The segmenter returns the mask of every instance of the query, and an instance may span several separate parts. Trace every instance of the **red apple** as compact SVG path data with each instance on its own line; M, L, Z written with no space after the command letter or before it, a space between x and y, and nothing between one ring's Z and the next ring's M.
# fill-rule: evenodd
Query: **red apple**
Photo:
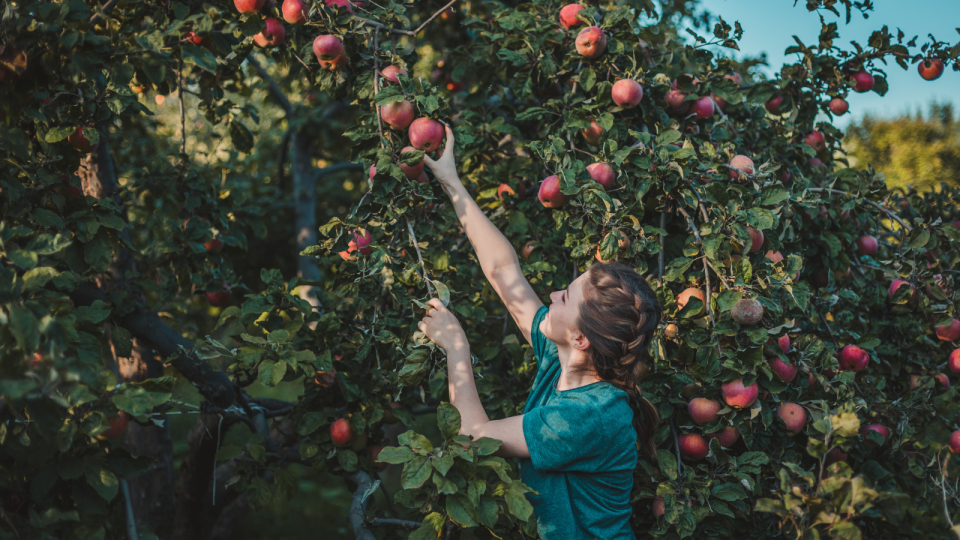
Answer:
M784 260L784 256L778 251L774 252L773 250L768 250L765 254L765 258L769 260L773 264L778 263Z
M608 191L614 188L616 184L616 177L613 169L608 163L594 163L587 166L586 169L590 177L602 185L605 190Z
M329 71L333 71L338 69L348 63L348 58L345 51L340 53L337 57L332 60L328 60L318 59L319 64L321 68Z
M756 400L759 394L759 388L756 382L748 386L744 386L742 378L730 381L722 385L723 396L726 403L732 407L737 408L743 408L750 407Z
M276 19L268 16L265 20L265 30L254 36L254 41L255 45L261 48L274 47L281 45L285 39L285 29L282 24Z
M333 61L339 57L344 51L343 44L339 37L332 35L321 35L316 37L313 43L313 51L319 60Z
M960 349L956 349L951 352L948 358L948 367L952 373L960 373Z
M616 233L618 236L618 245L619 249L624 249L629 248L631 243L628 237L619 231L617 229ZM609 261L602 259L600 253L600 246L598 246L595 256L596 260L603 263L609 262ZM604 240L613 232L607 234L604 238Z
M577 13L585 8L578 4L569 4L560 9L559 15L559 21L563 29L568 30L571 28L585 24L583 21L577 18Z
M640 84L634 80L630 79L622 79L614 83L611 92L611 96L614 102L619 106L623 108L632 108L639 104L643 96L643 90Z
M708 455L709 449L707 442L700 434L681 434L678 438L680 454L683 458L695 461L702 459Z
M235 7L239 13L246 14L259 12L263 7L265 3L265 0L234 0Z
M282 18L289 24L299 25L304 24L307 20L307 16L309 9L301 0L284 0L281 7Z
M753 160L747 156L741 155L737 155L732 158L728 164L730 178L734 180L743 179L748 176L752 176L755 172Z
M900 278L895 278L892 282L888 289L888 299L891 300L894 298L896 291L901 287L905 285L910 287L911 293L911 301L917 298L917 293L914 287L911 283L904 279Z
M720 409L720 403L714 400L699 397L691 400L688 405L688 412L692 420L697 424L703 425L715 421L718 417L718 412Z
M852 80L854 84L854 91L861 93L867 92L874 87L875 81L873 75L865 71L859 71L853 75Z
M869 364L870 359L868 353L861 348L852 344L848 344L840 351L839 364L841 370L858 372L864 370Z
M589 128L583 129L581 133L586 141L592 145L597 146L601 137L604 132L604 128L597 123L596 121L592 120Z
M731 448L736 442L739 439L740 433L738 428L734 426L726 426L723 430L714 433L706 434L706 438L709 439L716 438L720 443L721 447L727 448Z
M607 45L607 41L606 37L601 29L595 26L590 26L581 30L575 41L577 52L588 59L593 59L598 57L603 54Z
M777 342L784 354L788 354L790 349L791 344L789 335L785 334L778 338Z
M736 303L731 310L731 316L737 323L747 325L752 325L756 324L762 320L764 311L761 303L756 298L743 298Z
M952 319L948 325L939 326L935 328L936 336L942 341L954 342L960 339L960 322L956 319Z
M221 252L225 244L219 237L219 233L216 237L209 241L204 243L204 245L208 252L216 254Z
M538 247L534 241L528 241L523 247L521 251L522 256L525 261L529 261L529 258L533 251Z
M68 142L76 149L84 153L90 153L97 149L99 143L93 144L82 134L83 127L78 126L74 132L74 133L67 137Z
M819 158L813 157L808 160L808 164L815 169L820 169L824 168L824 164L823 163Z
M884 445L889 438L890 433L888 428L882 425L876 424L867 424L860 432L865 436L868 431L873 431L880 434L883 438Z
M369 230L364 230L362 235L357 232L352 233L359 253L366 256L372 253L373 248L368 246L373 243L372 236Z
M418 165L412 166L406 165L401 161L398 165L408 179L412 180L417 179L424 172L424 163L422 160ZM410 146L401 149L401 154L408 152L413 152L417 150Z
M427 152L431 152L438 149L444 137L444 127L440 122L428 118L422 117L416 119L411 123L408 131L408 135L411 143L416 149Z
M117 438L124 433L129 423L129 415L124 411L120 411L118 416L107 418L107 422L110 427L105 431L97 435L96 438L100 440L112 440Z
M772 114L780 114L780 107L784 100L783 96L776 96L765 103L765 107L768 112Z
M31 358L24 361L24 362L28 369L32 369L35 368L41 364L44 358L42 354L36 351Z
M664 98L671 113L678 115L682 115L686 114L693 102L684 101L688 94L675 89L668 92Z
M665 500L663 496L659 496L654 499L652 506L652 512L655 517L662 517L665 513ZM960 444L957 445L960 447Z
M847 101L842 98L836 97L830 101L828 106L830 110L834 115L839 116L843 115L848 111L849 105Z
M505 183L501 183L497 191L497 199L503 200L506 195L515 196L516 192L509 185Z
M409 102L405 100L400 100L389 103L380 107L381 117L386 124L392 129L397 130L402 130L408 128L414 120L415 114L414 106Z
M210 305L216 307L220 307L229 303L231 296L230 288L224 284L221 291L215 292L206 292L206 297Z
M798 373L798 368L796 364L788 364L784 362L779 358L773 358L770 363L771 368L782 381L786 383L792 382Z
M715 112L714 101L708 96L704 96L693 102L691 112L695 115L697 119L705 119L713 116Z
M762 247L765 240L763 232L755 228L751 227L746 227L751 239L751 243L744 248L747 253L752 252L759 251Z
M348 420L344 418L339 418L330 426L330 432L331 438L335 445L343 447L351 444L355 437L355 434Z
M794 403L783 403L779 408L777 412L778 417L783 421L788 431L792 434L797 434L802 431L807 419L807 415L803 407Z
M389 65L382 70L381 74L385 81L388 81L394 83L399 83L398 75L406 75L408 74L407 70L394 65Z
M546 208L559 208L567 201L568 197L561 192L560 187L560 180L556 175L552 175L542 181L538 194L538 199Z
M943 62L939 59L933 58L927 58L918 64L918 72L923 79L930 81L938 79L942 74L944 70Z
M378 462L377 460L380 453L384 448L383 446L376 445L369 447L369 461L372 467L376 471L381 471L387 468L388 463Z
M878 242L876 238L871 235L862 235L857 241L857 252L861 255L875 255L878 251Z
M692 297L698 297L704 305L699 313L703 313L705 310L706 297L704 291L696 288L687 288L678 295L676 299L678 307L678 310L682 310L687 304Z
M328 370L330 371L322 370L315 370L314 383L321 388L329 388L336 384L336 377L337 373L335 369Z
M944 390L949 390L950 386L950 381L946 374L938 373L934 377L940 384Z
M817 130L813 130L805 137L804 142L815 150L818 151L825 149L825 138L822 132Z
M949 448L952 453L956 454L960 454L960 429L952 433L949 439Z

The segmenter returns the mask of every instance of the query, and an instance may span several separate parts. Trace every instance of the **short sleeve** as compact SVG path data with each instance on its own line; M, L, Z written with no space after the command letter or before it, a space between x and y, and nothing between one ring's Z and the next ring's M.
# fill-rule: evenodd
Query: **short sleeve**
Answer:
M523 419L523 430L533 467L540 471L576 471L595 472L598 461L604 453L604 447L608 442L597 406L586 399L575 397L538 407L524 414Z
M556 344L551 341L539 330L539 326L546 316L549 310L548 306L541 306L536 313L531 326L530 335L534 354L538 362L538 370L541 371L552 361L558 359L558 352Z

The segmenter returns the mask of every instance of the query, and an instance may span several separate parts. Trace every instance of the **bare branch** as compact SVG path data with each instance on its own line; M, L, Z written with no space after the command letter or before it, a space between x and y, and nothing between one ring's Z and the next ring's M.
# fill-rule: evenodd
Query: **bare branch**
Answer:
M358 17L354 18L366 25L375 26L378 30L381 29L392 34L400 34L414 37L422 31L428 24L454 4L455 4L457 0L451 0L450 2L441 8L417 28L414 30L399 29L387 27L381 23Z
M407 226L411 241L416 251L418 259L422 269L423 277L427 287L428 293L432 298L434 295L430 282L427 276L425 267L421 253L411 221L407 218Z
M120 0L111 0L106 4L105 4L99 12L94 14L89 20L89 24L94 24L100 21L103 16L107 15L118 2Z
M911 226L901 219L898 214L873 201L864 198L864 202L887 214L891 218L895 220L908 232L912 230ZM817 193L827 193L850 196L851 198L855 198L855 196L847 192L840 190L825 188L808 188L809 191Z
M288 116L292 116L294 112L294 108L283 92L274 80L259 63L254 57L254 53L250 53L246 59L254 68L257 73L267 84L269 93Z
M349 514L349 519L357 540L377 540L373 533L365 525L365 501L363 501L363 496L372 485L373 483L368 474L361 470L356 471L356 472L344 475L344 478L352 482L357 486L352 498Z
M400 519L380 518L376 518L369 523L369 527L399 527L409 529L419 529L423 523L414 521Z

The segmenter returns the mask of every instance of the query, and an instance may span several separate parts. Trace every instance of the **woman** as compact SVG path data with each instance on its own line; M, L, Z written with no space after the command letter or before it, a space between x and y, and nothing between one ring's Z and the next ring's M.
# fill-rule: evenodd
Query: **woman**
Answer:
M438 160L423 158L449 197L487 277L534 350L539 366L523 415L490 421L482 407L475 385L466 336L454 314L437 299L417 327L447 352L450 402L459 410L462 420L461 434L503 440L498 456L519 458L521 479L540 495L528 494L537 516L537 529L541 540L592 538L631 539L629 499L638 456L637 443L650 455L656 455L652 438L659 420L656 410L640 393L638 382L645 371L644 352L659 320L660 309L652 289L635 271L621 264L597 264L573 281L566 290L552 293L550 308L543 305L523 275L515 250L469 195L455 171L453 130L446 126L446 148Z

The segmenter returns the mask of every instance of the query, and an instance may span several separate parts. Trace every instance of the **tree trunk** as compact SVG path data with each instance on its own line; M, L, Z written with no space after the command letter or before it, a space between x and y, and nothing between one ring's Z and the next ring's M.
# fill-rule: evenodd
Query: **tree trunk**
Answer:
M177 540L203 540L207 538L207 533L212 525L209 510L212 504L207 498L214 471L214 459L220 442L224 439L230 423L218 415L202 414L188 436L188 450L181 466L176 495L176 512L173 525L173 537Z
M320 276L316 258L298 255L302 250L317 243L316 204L315 186L316 182L316 173L311 162L312 139L304 128L293 133L291 144L293 156L292 161L292 171L294 191L298 267L298 276L305 280L318 281ZM320 310L320 304L313 286L301 285L299 289L300 296L311 304L315 310Z

